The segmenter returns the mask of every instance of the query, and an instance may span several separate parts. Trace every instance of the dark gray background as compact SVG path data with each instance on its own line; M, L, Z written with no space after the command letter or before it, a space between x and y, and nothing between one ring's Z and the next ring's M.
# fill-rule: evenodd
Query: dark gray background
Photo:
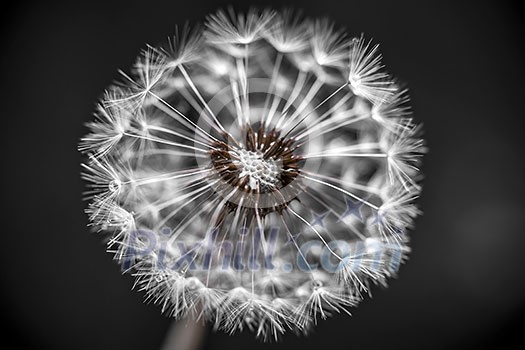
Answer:
M424 122L430 153L424 159L425 184L420 204L426 214L416 221L411 258L387 290L374 288L374 297L353 310L354 317L337 317L321 322L309 338L297 338L290 333L281 344L266 345L245 334L233 336L209 333L205 349L286 349L299 346L304 349L334 348L357 349L421 349L464 348L492 345L518 337L525 302L523 204L524 189L522 107L524 78L522 37L518 36L523 15L506 1L458 3L454 1L344 1L321 0L296 3L310 16L327 15L354 34L365 33L379 42L388 69L409 84L417 119ZM1 341L40 348L71 349L157 349L171 320L161 315L157 306L142 304L142 294L130 291L132 278L121 275L98 236L88 233L81 198L83 186L79 176L81 158L75 147L100 93L115 78L118 67L127 70L144 43L156 44L173 32L174 24L202 20L205 15L230 2L193 1L143 1L112 2L64 1L49 5L33 2L2 9L1 106L2 189L1 314L7 321ZM249 1L236 1L238 9L246 9ZM273 2L253 1L250 5L267 5Z

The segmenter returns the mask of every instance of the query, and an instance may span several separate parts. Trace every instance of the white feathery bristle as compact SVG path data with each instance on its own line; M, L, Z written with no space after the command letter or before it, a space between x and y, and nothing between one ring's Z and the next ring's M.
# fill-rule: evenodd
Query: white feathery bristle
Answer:
M348 79L350 87L354 94L364 98L374 103L380 103L388 100L395 90L391 83L389 75L383 71L383 66L381 62L381 56L378 52L379 45L372 45L371 40L366 42L364 36L352 40L350 45L349 68L349 72Z

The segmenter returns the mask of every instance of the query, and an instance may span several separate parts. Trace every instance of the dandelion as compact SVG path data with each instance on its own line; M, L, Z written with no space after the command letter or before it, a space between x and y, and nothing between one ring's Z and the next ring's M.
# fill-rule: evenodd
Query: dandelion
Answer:
M385 285L387 278L394 276L409 251L407 231L420 213L415 202L421 190L419 166L426 150L420 129L411 114L407 89L391 78L382 65L377 46L361 37L352 39L328 20L308 20L292 12L256 11L238 15L231 9L210 15L202 30L183 26L163 45L146 47L131 70L107 90L99 102L94 120L87 125L89 132L80 142L79 150L87 155L82 174L87 183L88 214L92 225L109 234L108 250L136 279L136 288L145 292L146 300L159 304L163 312L178 319L189 316L201 318L230 334L247 328L263 339L276 338L287 330L306 332L321 319L335 313L348 313L375 284Z

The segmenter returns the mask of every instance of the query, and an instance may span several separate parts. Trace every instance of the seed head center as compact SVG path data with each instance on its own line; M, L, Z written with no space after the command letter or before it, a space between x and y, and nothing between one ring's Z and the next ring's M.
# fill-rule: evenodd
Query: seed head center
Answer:
M299 174L303 159L300 155L295 153L296 149L293 139L285 139L280 136L280 131L273 129L268 130L262 127L254 130L251 126L245 126L245 136L228 144L229 136L224 134L224 141L218 141L213 144L214 149L210 153L211 163L222 183L237 187L240 191L237 195L242 197L245 193L271 193L275 192L277 197L282 196L280 190L294 181Z
M264 154L259 151L252 151L244 149L241 149L237 151L239 158L233 161L234 165L241 170L239 176L240 178L249 177L247 185L253 190L259 189L261 187L269 187L277 185L279 181L279 174L281 170L277 161L271 158L267 159L264 159Z

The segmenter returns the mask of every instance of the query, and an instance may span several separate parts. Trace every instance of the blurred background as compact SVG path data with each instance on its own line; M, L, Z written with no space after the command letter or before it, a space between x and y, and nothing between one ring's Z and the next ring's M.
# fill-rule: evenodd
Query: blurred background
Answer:
M523 98L524 54L521 27L524 15L508 1L429 1L319 0L286 2L313 17L328 16L355 36L363 32L380 44L387 68L409 85L416 119L423 123L430 151L424 159L425 182L420 204L425 214L418 219L412 242L413 254L387 289L373 288L373 296L353 310L353 317L339 316L321 322L308 338L285 334L281 343L264 344L247 332L233 336L207 331L203 349L311 349L344 347L354 349L460 349L498 346L503 341L518 340L525 303L525 245L524 216L523 109L517 106ZM2 239L0 291L3 344L13 341L17 348L82 349L159 349L172 320L160 314L159 306L142 304L143 295L131 290L133 279L123 275L106 250L100 236L89 233L81 195L83 184L79 177L81 157L75 146L85 131L83 123L90 120L95 101L121 68L127 70L145 43L156 44L172 33L176 23L203 21L205 15L231 3L240 11L251 6L282 8L279 1L83 1L27 2L9 7L2 5L1 103L1 157Z

